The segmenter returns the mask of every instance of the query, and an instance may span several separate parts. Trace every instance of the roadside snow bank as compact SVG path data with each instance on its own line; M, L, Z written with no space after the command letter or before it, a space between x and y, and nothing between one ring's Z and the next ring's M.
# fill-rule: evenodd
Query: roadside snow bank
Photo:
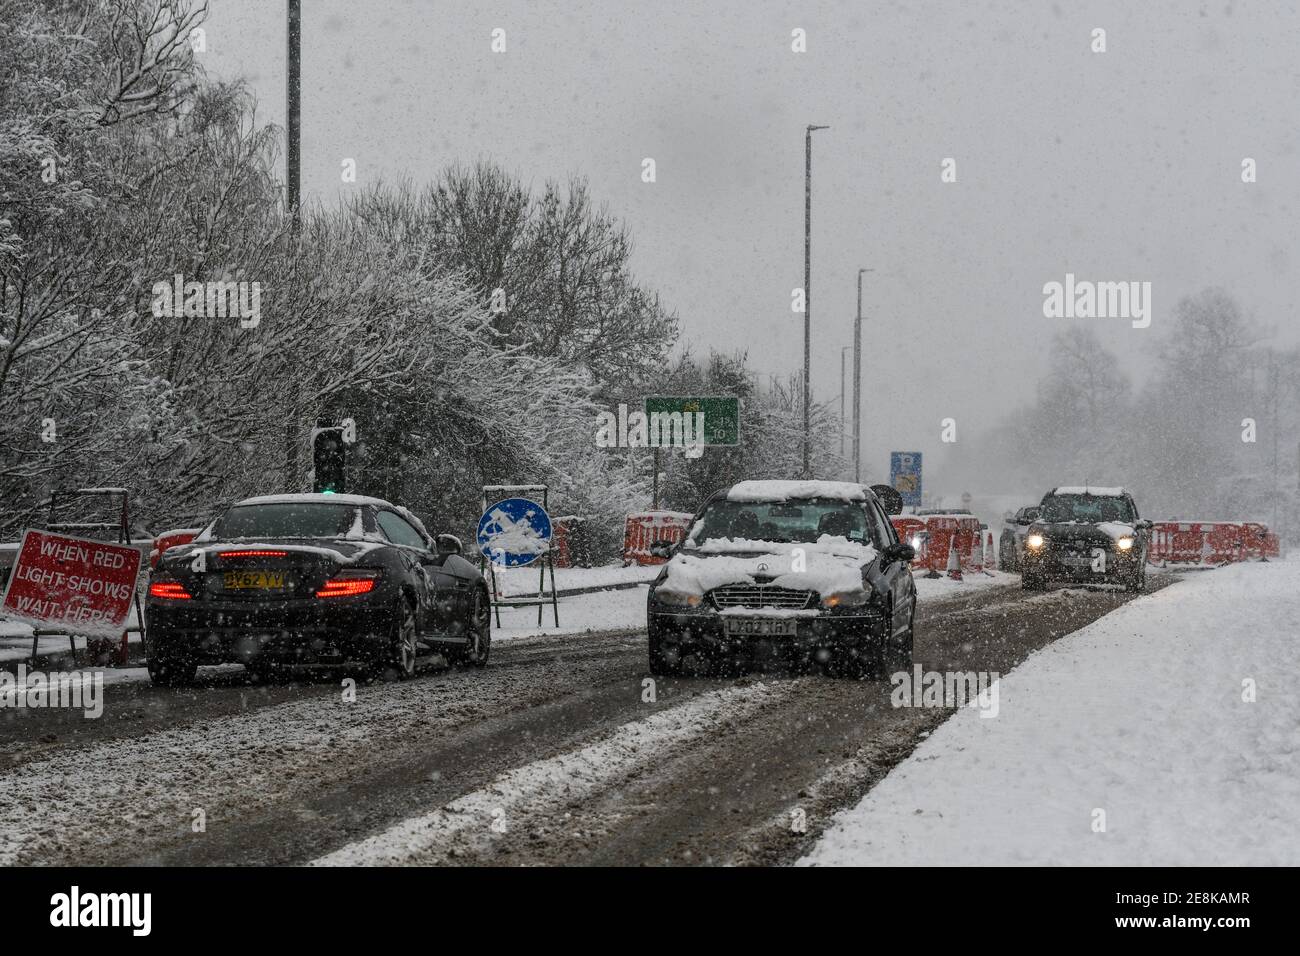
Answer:
M537 625L537 608L499 608L501 626L497 627L494 616L492 628L492 642L502 644L519 637L543 635L577 635L590 632L625 629L640 629L645 627L648 584L633 588L599 592L558 598L559 628L553 625L552 609L548 602L543 608L543 625Z
M964 572L963 580L952 580L945 575L931 580L914 568L914 579L917 589L917 595L922 605L960 599L969 595L971 591L981 590L991 587L1020 586L1020 575L998 571L983 572L975 571Z
M1036 654L1000 682L1000 716L984 720L975 708L958 711L854 808L839 813L802 865L1060 865L1296 865L1300 860L1300 704L1294 690L1300 677L1300 561L1234 565L1195 577L1127 605ZM1255 683L1256 702L1243 701L1248 681ZM1094 832L1099 810L1105 813L1105 832Z

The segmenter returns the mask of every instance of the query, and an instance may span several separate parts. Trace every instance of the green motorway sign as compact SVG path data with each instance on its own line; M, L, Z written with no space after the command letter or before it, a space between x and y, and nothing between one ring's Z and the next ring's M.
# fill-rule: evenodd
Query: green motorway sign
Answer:
M685 414L704 413L704 445L715 446L739 446L740 417L739 398L722 396L647 396L645 400L645 411L648 422L651 415Z

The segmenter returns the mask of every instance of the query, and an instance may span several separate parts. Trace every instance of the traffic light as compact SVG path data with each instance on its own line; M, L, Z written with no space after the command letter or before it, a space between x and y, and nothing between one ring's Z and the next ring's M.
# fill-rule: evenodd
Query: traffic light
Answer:
M346 449L342 427L326 427L315 429L313 437L313 466L314 472L313 489L314 493L345 493L345 475Z

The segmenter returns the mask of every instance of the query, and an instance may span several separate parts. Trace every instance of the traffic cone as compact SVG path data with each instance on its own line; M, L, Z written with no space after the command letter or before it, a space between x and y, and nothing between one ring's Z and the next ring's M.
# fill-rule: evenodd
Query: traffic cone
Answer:
M990 530L987 535L983 553L983 572L987 575L992 576L997 564L993 537Z
M960 559L956 548L955 535L951 542L947 560L947 576L951 579L959 581L963 580Z
M942 577L932 561L930 550L930 535L927 531L919 533L920 543L920 549L917 559L913 563L914 567L923 565L927 568L924 578L929 579L937 579Z
M942 577L936 566L937 562L931 557L928 541L923 541L924 555L924 562L927 568L927 573L923 576L928 579L938 579Z

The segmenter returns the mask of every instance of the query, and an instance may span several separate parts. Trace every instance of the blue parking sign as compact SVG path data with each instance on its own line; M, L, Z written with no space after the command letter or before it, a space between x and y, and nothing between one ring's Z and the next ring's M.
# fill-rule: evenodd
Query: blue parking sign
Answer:
M552 523L545 509L535 501L525 498L509 498L489 506L478 522L477 541L481 552L496 566L509 568L527 565L549 550L552 533Z
M890 461L890 483L899 493L905 506L920 506L922 502L922 452L891 452Z

